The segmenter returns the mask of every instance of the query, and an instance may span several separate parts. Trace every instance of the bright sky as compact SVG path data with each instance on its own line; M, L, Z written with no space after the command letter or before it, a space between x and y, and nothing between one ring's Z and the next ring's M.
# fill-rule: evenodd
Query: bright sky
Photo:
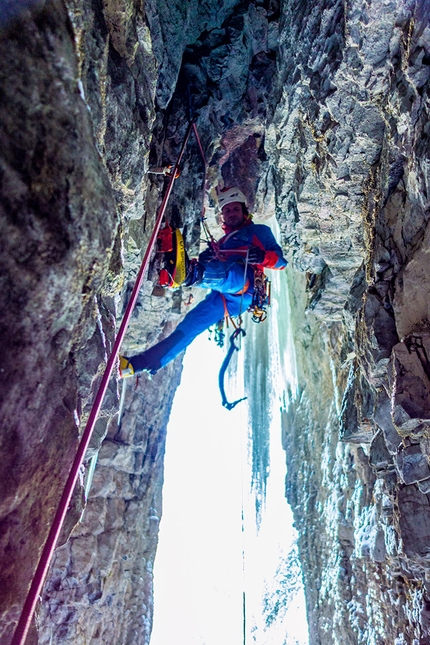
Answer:
M217 378L224 354L204 332L186 351L182 381L176 395L168 428L163 496L163 512L155 571L154 627L150 645L241 645L243 641L242 593L245 588L247 623L246 645L307 645L307 632L303 594L294 597L283 622L266 629L262 617L261 604L265 581L272 582L280 557L287 555L294 537L291 512L284 496L285 456L281 446L281 433L278 406L273 413L271 448L271 473L268 484L267 504L261 529L257 537L254 520L254 502L249 494L250 470L247 457L247 403L240 403L232 412L222 408ZM227 383L229 401L243 395L241 369L239 362L235 393ZM245 538L242 533L242 496L244 494ZM245 577L243 573L243 547L245 551Z
M234 424L247 410L237 408L230 412L222 408L218 386L216 365L220 365L223 359L222 351L203 334L187 350L182 381L176 395L168 428L163 495L163 512L158 550L155 567L155 616L151 645L166 645L173 642L190 645L236 645L242 642L242 559L241 505L241 468L240 431L244 421Z

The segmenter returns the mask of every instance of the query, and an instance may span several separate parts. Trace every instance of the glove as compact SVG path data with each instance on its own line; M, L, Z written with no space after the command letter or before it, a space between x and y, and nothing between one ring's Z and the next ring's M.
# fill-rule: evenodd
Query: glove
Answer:
M266 252L262 249L259 247L255 246L251 246L249 249L248 254L248 262L252 264L259 264L263 263L265 258Z

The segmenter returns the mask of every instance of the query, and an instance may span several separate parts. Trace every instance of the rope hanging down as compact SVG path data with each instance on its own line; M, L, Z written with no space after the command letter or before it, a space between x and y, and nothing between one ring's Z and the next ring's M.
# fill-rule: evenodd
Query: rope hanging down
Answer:
M86 425L72 466L37 567L10 645L24 645L36 606L37 601L42 589L64 521L69 504L77 481L80 469L94 429L120 347L123 341L144 277L155 243L168 200L170 196L192 128L196 135L200 151L203 157L206 172L206 164L196 126L194 122L190 122L188 127L176 162L169 174L169 182L158 213L154 227L129 301L109 358Z
M222 364L219 374L219 380L218 378L219 387L222 399L222 404L227 410L231 410L239 403L247 399L247 397L244 397L232 402L229 402L226 396L224 384L224 379L227 368L235 350L238 352L239 348L235 343L236 338L241 334L245 336L246 334L245 330L241 327L238 327L232 334L230 338L230 347Z
M231 410L239 403L247 399L247 397L243 397L233 402L228 401L225 391L224 381L227 369L235 350L239 351L239 345L235 344L236 337L240 339L240 335L246 336L246 332L242 327L242 315L243 297L246 290L248 263L248 255L249 251L247 249L244 267L244 273L243 286L241 290L241 297L238 318L238 323L237 327L229 313L225 297L221 293L221 296L224 302L225 314L224 320L227 325L229 318L235 328L235 329L230 338L230 347L221 366L218 379L218 382L222 400L222 404L227 410Z

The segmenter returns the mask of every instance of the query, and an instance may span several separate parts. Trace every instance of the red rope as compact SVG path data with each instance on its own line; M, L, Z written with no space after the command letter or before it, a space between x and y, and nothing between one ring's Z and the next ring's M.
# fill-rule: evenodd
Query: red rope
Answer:
M193 122L192 125L197 141L201 155L204 164L205 170L206 172L206 168L207 166L205 156L202 145L200 139L195 122Z
M35 609L37 600L41 592L58 539L84 457L100 410L120 347L123 341L130 318L137 300L138 295L157 236L166 207L191 130L194 124L190 122L176 163L171 172L167 189L161 204L159 212L129 301L109 358L84 431L51 527L38 564L25 602L10 645L24 645Z
M212 237L206 223L204 218L205 212L205 191L206 179L207 165L203 149L197 129L194 121L192 125L198 145L199 149L202 159L204 168L204 172L202 190L202 201L201 216L201 220L203 227L209 236Z

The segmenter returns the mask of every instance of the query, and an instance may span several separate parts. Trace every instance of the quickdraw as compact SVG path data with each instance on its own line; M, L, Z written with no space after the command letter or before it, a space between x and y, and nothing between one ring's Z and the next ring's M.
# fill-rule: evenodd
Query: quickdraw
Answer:
M166 167L155 167L151 169L148 170L148 173L151 174L163 175L167 177L171 177L172 171L172 166L170 165ZM180 170L176 169L174 178L176 179L180 177Z
M271 284L264 272L258 269L255 269L254 274L254 291L251 304L248 310L252 315L252 321L256 323L260 323L266 320L267 316L267 307L269 307L271 303Z
M226 335L224 331L224 320L226 319L222 318L215 326L214 331L214 340L217 346L221 348L224 347L225 335Z
M226 396L224 385L225 374L229 364L234 352L239 350L239 347L235 343L236 338L240 335L246 336L246 332L239 326L233 333L230 338L230 347L222 364L219 374L219 387L222 399L222 404L226 409L231 410L239 403L247 399L247 397L244 397L232 402L229 402Z

